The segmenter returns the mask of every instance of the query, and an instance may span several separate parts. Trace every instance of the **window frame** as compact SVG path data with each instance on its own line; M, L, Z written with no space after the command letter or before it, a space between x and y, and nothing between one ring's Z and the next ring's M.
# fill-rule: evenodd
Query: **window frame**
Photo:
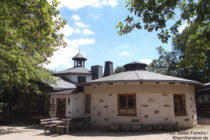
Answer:
M77 79L77 83L85 83L87 80L86 76L78 76ZM83 78L84 78L85 81L82 82L78 79Z
M186 95L184 94L175 94L173 95L174 107L174 112L175 116L186 116L187 114L186 101ZM183 99L184 97L183 102L184 100L183 106L184 110L181 112L175 112L175 96L182 96Z
M137 116L137 112L136 99L136 94L118 94L117 100L118 108L118 114L116 115L121 116ZM128 109L128 96L134 96L134 106L135 112L133 113L128 113L128 110L127 113L121 113L120 110L120 96L125 96L126 98L126 109Z

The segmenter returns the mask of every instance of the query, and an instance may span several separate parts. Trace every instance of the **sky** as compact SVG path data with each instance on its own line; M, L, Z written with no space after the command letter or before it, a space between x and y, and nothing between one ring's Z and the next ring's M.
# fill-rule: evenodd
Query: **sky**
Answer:
M54 54L50 59L49 57L50 63L45 66L49 69L56 71L64 70L73 67L72 57L76 55L80 51L88 59L86 62L86 68L90 69L91 65L99 65L104 66L104 61L112 61L115 68L118 66L122 66L130 62L134 61L138 61L143 62L148 64L154 59L159 58L156 49L157 47L162 46L167 50L171 50L171 43L163 44L157 37L156 32L148 32L145 30L135 30L128 34L121 36L118 35L115 26L119 21L123 21L129 13L125 7L125 0L57 0L60 1L58 8L60 11L61 16L68 22L60 32L64 34L64 38L68 45L64 48L59 48Z

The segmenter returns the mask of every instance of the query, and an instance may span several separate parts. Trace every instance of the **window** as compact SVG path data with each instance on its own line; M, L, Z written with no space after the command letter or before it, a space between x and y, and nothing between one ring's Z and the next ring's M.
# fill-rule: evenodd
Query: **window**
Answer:
M134 94L119 94L118 97L118 115L133 116L137 115L136 114L136 95Z
M84 76L78 76L78 83L81 83L86 82L86 77Z
M174 97L174 108L175 116L179 116L186 115L185 99L185 96L181 94L175 94Z
M85 98L85 113L90 113L91 103L91 96L90 95L86 95Z

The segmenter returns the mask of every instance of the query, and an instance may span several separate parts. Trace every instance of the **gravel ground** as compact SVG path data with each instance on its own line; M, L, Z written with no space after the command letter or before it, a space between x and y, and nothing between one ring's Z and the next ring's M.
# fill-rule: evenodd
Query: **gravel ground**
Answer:
M199 124L195 127L191 129L181 131L173 133L168 133L152 132L148 133L138 132L133 133L129 132L111 132L96 130L92 130L74 131L67 135L68 134L60 135L56 134L52 135L48 133L44 135L44 131L42 128L32 125L17 125L19 124L14 125L0 126L0 140L46 140L50 139L63 140L67 139L70 140L70 139L77 140L190 140L199 140L197 139L206 140L210 140L210 119L199 119Z

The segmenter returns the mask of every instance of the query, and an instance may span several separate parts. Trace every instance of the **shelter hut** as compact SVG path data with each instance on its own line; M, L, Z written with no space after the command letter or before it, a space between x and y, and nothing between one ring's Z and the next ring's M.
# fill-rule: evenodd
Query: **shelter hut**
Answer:
M201 83L194 81L181 78L173 77L151 72L145 70L146 64L137 62L132 62L124 65L126 71L101 78L92 81L88 81L80 85L84 88L84 93L87 99L86 110L90 115L91 119L91 125L99 127L104 127L109 126L115 124L128 124L132 125L136 124L143 125L170 124L174 124L181 128L184 127L192 127L197 124L196 106L195 99L195 87L201 85Z

